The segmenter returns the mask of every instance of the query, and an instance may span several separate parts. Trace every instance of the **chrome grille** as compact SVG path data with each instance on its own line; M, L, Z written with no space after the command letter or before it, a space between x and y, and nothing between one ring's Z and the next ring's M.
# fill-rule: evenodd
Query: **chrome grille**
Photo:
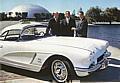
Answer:
M97 58L97 62L100 62L104 57L104 53L103 55Z

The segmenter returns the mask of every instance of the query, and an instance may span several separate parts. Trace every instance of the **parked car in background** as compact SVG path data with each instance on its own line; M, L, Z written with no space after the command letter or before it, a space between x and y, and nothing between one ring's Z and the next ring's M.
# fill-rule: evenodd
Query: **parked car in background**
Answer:
M74 74L74 75L81 76L86 76L93 72L97 70L106 68L108 65L108 61L109 63L108 57L110 56L110 52L107 51L107 49L109 45L108 41L101 40L97 39L88 38L76 37L67 37L57 36L59 37L52 36L48 36L50 37L45 36L45 31L47 26L43 24L34 22L30 22L32 23L20 23L13 25L7 27L2 30L0 37L0 64L4 64L5 65L14 67L22 69L29 70L34 72L38 72L38 74L41 69L49 69L54 79L58 82L62 82L66 81L69 77L70 76Z

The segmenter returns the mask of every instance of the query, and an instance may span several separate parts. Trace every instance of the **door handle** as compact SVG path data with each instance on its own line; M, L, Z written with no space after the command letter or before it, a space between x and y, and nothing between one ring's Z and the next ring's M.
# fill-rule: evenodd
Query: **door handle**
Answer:
M3 48L3 45L1 45L0 48Z

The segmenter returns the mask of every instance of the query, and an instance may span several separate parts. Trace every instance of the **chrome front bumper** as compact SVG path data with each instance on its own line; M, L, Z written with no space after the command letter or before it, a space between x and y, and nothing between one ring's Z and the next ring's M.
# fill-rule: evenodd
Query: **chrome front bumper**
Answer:
M75 67L75 71L78 77L79 76L86 76L90 74L90 72L93 72L97 70L104 69L108 66L110 59L107 58L111 55L111 53L107 51L108 52L105 52L102 60L97 63L97 64L89 68L81 68Z

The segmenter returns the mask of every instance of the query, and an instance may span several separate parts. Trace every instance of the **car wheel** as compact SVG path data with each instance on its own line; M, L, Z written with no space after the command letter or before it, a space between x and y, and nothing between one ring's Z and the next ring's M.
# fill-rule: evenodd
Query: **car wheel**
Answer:
M53 77L55 81L60 82L65 82L67 80L68 76L68 68L66 62L61 60L54 60L51 65L51 72Z

